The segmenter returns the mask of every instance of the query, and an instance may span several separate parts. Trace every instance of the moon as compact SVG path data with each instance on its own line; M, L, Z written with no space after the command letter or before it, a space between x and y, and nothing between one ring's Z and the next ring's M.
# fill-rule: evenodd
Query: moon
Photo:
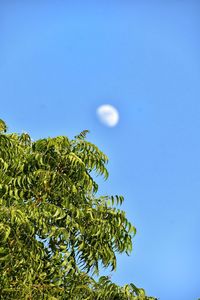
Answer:
M113 106L109 104L105 104L100 106L97 108L97 113L98 117L102 123L110 127L112 127L116 126L119 121L119 113L117 109Z

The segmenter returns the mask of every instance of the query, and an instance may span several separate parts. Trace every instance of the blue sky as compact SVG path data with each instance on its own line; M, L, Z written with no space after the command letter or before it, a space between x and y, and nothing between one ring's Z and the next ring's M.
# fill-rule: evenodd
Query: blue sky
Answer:
M200 298L200 237L199 233L200 225L200 141L199 137L200 123L200 55L199 25L200 1L163 1L119 1L23 1L1 0L0 5L0 90L1 116L7 123L11 131L28 131L35 139L46 136L65 135L72 137L84 129L90 129L89 140L97 144L109 157L110 161L108 167L110 174L108 182L101 181L100 192L104 194L122 194L126 197L123 207L129 218L137 228L133 252L130 257L119 256L117 272L112 277L115 282L122 284L132 282L146 289L147 293L158 297L162 300L190 300ZM97 118L96 108L103 103L113 104L120 112L120 123L114 128L105 127Z

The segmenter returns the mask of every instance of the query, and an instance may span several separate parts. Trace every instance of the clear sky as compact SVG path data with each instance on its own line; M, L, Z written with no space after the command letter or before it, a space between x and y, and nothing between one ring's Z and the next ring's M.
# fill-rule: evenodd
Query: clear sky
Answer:
M147 293L158 297L162 300L196 300L200 295L200 140L200 1L165 0L161 1L142 0L84 1L24 1L0 0L0 100L1 116L7 123L11 131L28 131L34 139L45 136L66 135L72 137L85 129L90 129L89 140L98 145L110 158L108 168L111 176L107 182L101 182L101 194L121 194L125 196L123 208L137 229L133 252L130 257L119 256L118 271L111 277L116 283L123 284L131 282L146 289ZM114 105L119 110L120 122L116 127L109 128L102 124L96 116L96 108L103 103Z

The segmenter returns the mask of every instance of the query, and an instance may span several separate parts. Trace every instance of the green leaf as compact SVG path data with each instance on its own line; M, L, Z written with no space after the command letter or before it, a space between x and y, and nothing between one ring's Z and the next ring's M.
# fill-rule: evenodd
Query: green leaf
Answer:
M0 282L0 298L16 300L60 299L80 300L84 299L111 300L116 299L125 300L154 299L146 296L145 291L132 285L119 286L106 277L93 276L99 273L99 266L115 271L117 263L116 257L120 253L130 254L132 247L132 239L136 232L135 228L128 220L125 213L116 207L124 202L123 196L97 196L98 186L96 179L97 174L108 179L108 172L106 166L108 158L97 146L86 140L88 130L84 130L71 141L66 136L61 136L45 138L32 142L29 134L6 133L7 127L4 121L0 120L0 267L1 271Z

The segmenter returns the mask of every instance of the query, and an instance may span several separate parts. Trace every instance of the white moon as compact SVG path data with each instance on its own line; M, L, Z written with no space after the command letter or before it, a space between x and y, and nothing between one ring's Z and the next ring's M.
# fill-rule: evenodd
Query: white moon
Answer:
M103 105L101 105L97 110L97 114L101 122L110 127L112 127L116 126L119 121L119 114L116 108L111 105L107 104Z

